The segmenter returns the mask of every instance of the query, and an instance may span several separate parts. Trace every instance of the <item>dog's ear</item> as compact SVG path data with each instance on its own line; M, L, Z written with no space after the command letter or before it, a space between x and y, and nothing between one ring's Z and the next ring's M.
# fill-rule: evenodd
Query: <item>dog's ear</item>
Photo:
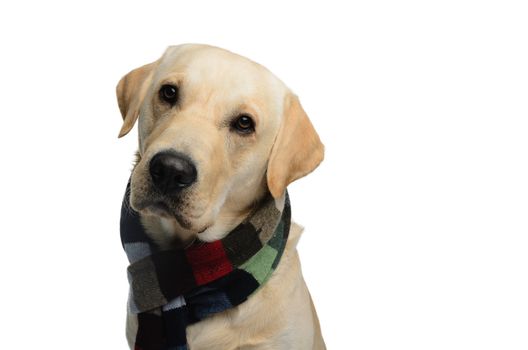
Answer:
M272 149L267 169L267 181L269 190L275 199L282 195L288 184L312 172L320 163L324 157L324 147L318 135L296 96L290 93L286 96L284 106L284 113L281 126Z
M119 108L123 118L123 124L118 136L119 138L125 136L133 127L139 115L139 110L144 98L149 84L147 83L151 80L154 66L155 66L156 61L133 70L124 76L119 82L116 88L117 99Z

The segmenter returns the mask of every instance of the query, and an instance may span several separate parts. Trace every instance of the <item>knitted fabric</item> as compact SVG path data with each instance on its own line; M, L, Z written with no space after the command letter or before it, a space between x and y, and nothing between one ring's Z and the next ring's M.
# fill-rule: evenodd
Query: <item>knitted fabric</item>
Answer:
M186 327L211 315L234 307L242 303L267 281L277 266L284 250L289 232L291 215L288 194L276 201L268 194L246 219L220 240L212 242L195 241L189 248L177 250L160 250L145 232L138 213L129 206L130 182L124 197L121 212L121 239L130 264L127 270L130 287L129 304L129 312L137 315L138 325L135 335L134 350L187 350Z

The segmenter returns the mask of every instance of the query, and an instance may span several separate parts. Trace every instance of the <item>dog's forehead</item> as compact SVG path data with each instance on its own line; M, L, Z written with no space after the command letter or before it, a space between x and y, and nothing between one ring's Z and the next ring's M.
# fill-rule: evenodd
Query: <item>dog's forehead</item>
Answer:
M262 66L244 57L224 49L206 45L192 44L185 44L178 46L172 46L167 49L161 59L160 66L160 70L167 73L176 71L181 72L189 76L189 80L196 77L201 78L209 77L213 78L218 76L224 78L239 79L243 77L247 79L260 79L271 80L275 77L266 69Z
M274 101L277 108L281 108L283 99L288 89L283 82L267 69L259 64L239 55L223 49L207 45L193 44L182 45L169 47L160 60L155 75L155 80L161 81L171 76L180 76L188 88L195 88L203 93L205 88L219 92L228 92L232 98L258 96L261 100Z

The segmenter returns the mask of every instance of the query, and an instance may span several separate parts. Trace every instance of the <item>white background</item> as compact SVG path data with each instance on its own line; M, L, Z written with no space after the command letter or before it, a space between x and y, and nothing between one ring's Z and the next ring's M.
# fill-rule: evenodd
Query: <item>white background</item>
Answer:
M198 42L221 46L262 63L284 80L299 96L326 146L326 160L316 172L290 187L294 219L307 227L299 247L305 276L316 303L328 349L528 349L528 103L528 12L522 1L327 1L318 3L275 1L121 1L94 2L6 1L0 5L0 145L1 149L0 347L7 349L125 349L124 321L127 292L126 259L119 241L118 223L122 194L130 171L137 134L135 130L121 141L116 138L121 122L114 91L119 78L133 68L157 59L168 44Z

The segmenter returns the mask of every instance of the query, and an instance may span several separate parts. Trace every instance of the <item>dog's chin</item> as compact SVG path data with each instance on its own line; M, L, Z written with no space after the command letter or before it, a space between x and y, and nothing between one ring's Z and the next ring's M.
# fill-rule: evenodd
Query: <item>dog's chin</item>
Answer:
M155 203L148 205L144 206L144 207L140 212L147 215L156 216L167 219L176 219L176 218L173 214L170 209L165 203L161 202L155 202Z
M161 201L157 201L143 206L141 210L139 210L140 213L145 215L154 216L170 221L176 221L179 226L186 231L192 232L195 234L199 234L207 230L210 225L204 224L198 221L194 222L190 220L177 211L170 208L165 202Z
M173 210L165 203L161 201L158 201L144 206L142 210L140 210L141 213L146 215L155 216L165 219L170 220L174 220L183 228L187 230L191 230L193 226L191 222L179 213Z

